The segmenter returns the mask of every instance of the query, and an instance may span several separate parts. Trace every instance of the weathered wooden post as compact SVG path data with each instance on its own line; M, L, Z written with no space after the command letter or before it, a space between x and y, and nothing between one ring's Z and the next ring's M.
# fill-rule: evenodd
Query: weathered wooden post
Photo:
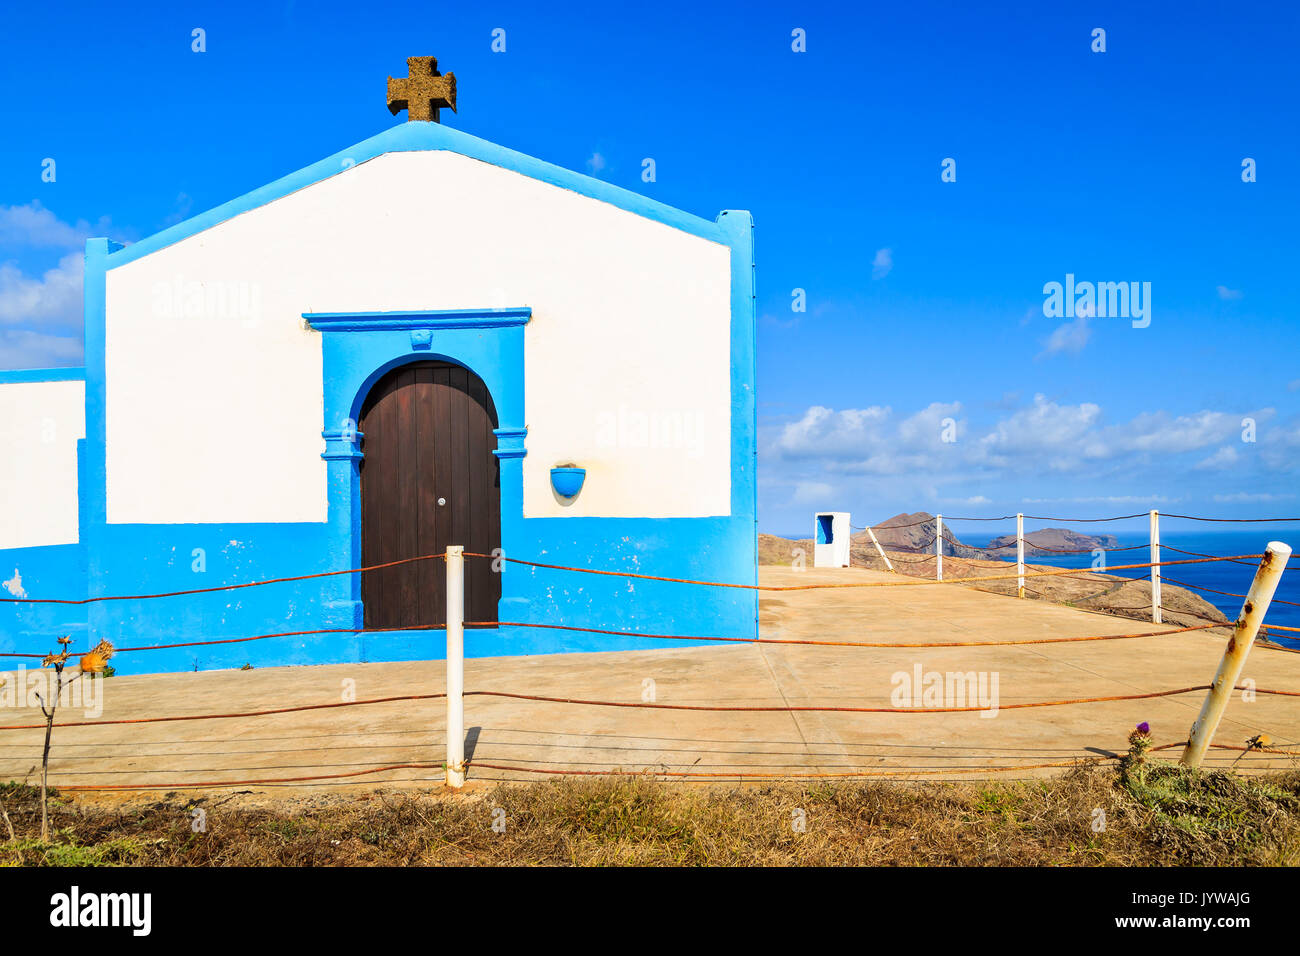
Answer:
M1158 511L1153 509L1150 513L1150 548L1152 608L1152 623L1162 623L1161 596L1159 518Z
M1025 589L1024 576L1025 572L1023 514L1018 512L1016 517L1017 555L1018 597L1023 599L1025 595Z
M888 571L893 572L894 570L891 562L878 540L871 526L866 527L871 540L883 561Z
M937 580L943 581L943 524L941 515L936 515L936 570Z
M1292 550L1288 544L1275 541L1269 543L1235 624L1233 635L1228 641L1223 657L1200 713L1191 729L1188 742L1180 761L1185 766L1198 767L1213 738L1275 592Z
M464 565L463 546L447 546L446 557L446 692L447 707L446 730L446 786L461 789L465 781L464 746L464 711L463 702L464 680L463 651Z

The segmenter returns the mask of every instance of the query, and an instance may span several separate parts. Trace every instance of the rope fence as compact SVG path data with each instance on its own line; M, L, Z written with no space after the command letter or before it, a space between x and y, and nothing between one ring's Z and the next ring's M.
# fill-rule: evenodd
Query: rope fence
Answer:
M241 637L140 645L115 650L124 654L320 635L445 630L447 641L447 691L227 712L0 725L0 731L14 731L256 718L294 713L406 702L445 700L448 708L447 759L443 763L401 762L334 773L181 783L143 783L64 786L69 791L112 790L165 790L346 780L394 770L445 770L448 786L461 787L469 766L508 772L584 776L646 776L704 780L884 777L958 773L998 773L1115 760L1115 755L1011 765L930 769L848 769L809 773L709 770L551 769L465 759L463 699L481 697L553 705L672 712L797 714L804 713L915 715L988 711L988 705L888 707L799 704L764 705L663 703L535 694L493 689L463 689L463 628L528 628L651 640L889 649L1004 647L1161 638L1228 627L1235 629L1214 682L1162 690L999 703L997 710L1023 710L1158 699L1209 692L1190 739L1154 749L1185 747L1183 761L1195 766L1206 749L1243 749L1299 757L1300 753L1261 747L1236 748L1210 742L1231 691L1248 689L1236 682L1258 632L1300 633L1300 628L1262 623L1291 550L1276 543L1260 554L1212 555L1168 548L1189 557L1162 561L1155 512L1149 512L1152 523L1151 561L1110 566L1096 573L1144 569L1152 571L1152 623L1161 623L1161 611L1174 612L1160 602L1160 572L1163 567L1217 563L1246 564L1260 559L1258 572L1247 595L1170 580L1171 584L1246 600L1238 620L1121 633L978 641L864 641L694 635L619 630L550 622L506 621L467 621L463 620L464 558L570 573L769 593L850 589L924 587L1016 581L1020 593L1041 593L1025 586L1026 578L1080 578L1080 569L1031 570L1023 565L1025 535L1018 527L1017 541L982 550L1019 550L1016 572L942 578L942 541L956 542L940 530L931 540L937 552L903 561L939 561L936 578L824 582L787 585L711 581L613 569L571 566L450 548L445 551L364 567L266 579L204 588L135 595L99 595L77 600L11 597L2 603L77 605L97 602L166 599L373 571L419 561L442 560L447 574L447 619L444 624L377 628L329 628L274 632ZM1249 688L1254 694L1284 698L1300 697L1300 690ZM908 524L875 526L877 530L908 528L943 520L938 517ZM1090 551L1040 547L1030 546L1055 554L1084 554ZM1063 521L1111 521L1145 516L1137 514L1103 519L1048 519ZM996 518L948 517L949 521L995 521L1027 515ZM30 659L48 656L13 652L0 657ZM1237 521L1168 514L1164 517L1211 521ZM1300 519L1238 519L1254 523ZM1135 551L1145 545L1104 550ZM1177 611L1207 620L1195 611ZM1122 582L1139 580L1115 575Z
M808 773L740 771L675 771L651 769L555 770L464 760L465 767L555 775L685 777L716 779L804 779L846 777L886 777L1006 772L1080 765L1119 758L1115 755L1094 757L1077 757L1067 760L1002 766L952 767L938 769L872 770L860 769ZM794 713L811 712L909 714L914 715L982 711L985 707L866 708L862 707L685 705L584 699L475 690L464 692L464 696L494 697L571 705L689 711ZM86 791L201 789L234 786L315 782L350 778L403 769L444 769L445 763L400 763L339 773L184 782L83 785L63 785L60 789L77 792ZM396 696L329 704L308 705L232 713L177 715L121 720L53 723L55 727L98 726L254 717L314 710L420 700L446 699L446 693ZM999 710L1023 709L1172 697L1210 689L1211 685L1196 686L1144 693L1000 704ZM1254 750L1283 756L1300 756L1300 752L1268 747L1238 747L1213 743L1213 748L1247 752ZM1248 688L1258 694L1300 698L1300 691ZM46 724L0 725L0 730L44 729ZM1151 748L1162 751L1187 744L1181 742ZM1245 685L1234 685L1233 690L1247 690Z
M582 706L700 712L736 713L852 713L917 715L947 713L974 713L988 710L988 706L978 705L942 707L865 707L814 705L730 705L676 704L640 701L621 701L525 694L513 692L485 690L465 690L464 697L488 697ZM92 727L248 718L299 712L421 700L447 699L448 694L442 693L403 695L335 703L302 705L260 710L224 713L174 715L106 720L54 722L53 727ZM1181 688L1121 695L1110 695L998 704L998 710L1026 709L1166 698L1210 689L1212 685L1196 685ZM1253 693L1273 696L1300 697L1300 692L1252 687ZM0 731L25 730L43 730L48 725L41 723L0 725ZM1232 689L1245 690L1243 685Z
M725 771L676 771L661 769L628 770L620 768L589 770L554 769L468 760L466 766L509 772L562 776L632 777L677 779L682 778L718 781L887 778L963 774L993 774L1041 769L1088 766L1121 759L1119 755L1097 755L1063 760L999 766L951 767L936 769L917 769L881 770L853 769L838 771L797 772ZM285 784L339 780L404 769L441 770L445 765L438 763L398 763L342 773L188 782L82 785L64 785L61 790L72 792L141 791L203 789L238 786ZM1279 756L1300 757L1300 751L1273 748L1212 744L1213 749L1245 753L1255 752ZM1151 747L1152 752L1186 747L1186 740Z

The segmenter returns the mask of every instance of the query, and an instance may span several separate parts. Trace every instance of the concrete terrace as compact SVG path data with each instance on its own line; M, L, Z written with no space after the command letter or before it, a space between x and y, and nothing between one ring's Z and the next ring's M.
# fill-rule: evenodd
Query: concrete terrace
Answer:
M1150 722L1155 744L1184 740L1205 695L1198 691L1174 697L1001 711L991 718L973 712L920 714L712 712L603 707L476 696L465 699L471 782L545 779L536 773L482 767L490 763L537 770L655 769L726 775L834 773L858 769L929 778L977 779L991 767L1021 768L997 775L1013 779L1063 772L1034 766L1124 750L1128 732L1140 721ZM466 660L466 689L629 702L641 701L644 680L654 680L658 703L687 705L891 707L892 675L899 671L998 672L1000 706L1029 701L1132 694L1209 684L1223 650L1225 631L1122 640L993 647L875 648L740 644L645 651ZM445 702L437 698L214 720L56 728L51 766L52 785L186 784L342 774L400 764L433 764L337 779L239 786L269 796L307 788L437 785L443 776ZM765 592L760 605L763 638L897 642L988 641L1143 632L1161 626L950 585ZM354 679L357 699L435 693L444 690L443 662L281 668L112 678L105 686L104 720L234 712L340 702L344 679ZM1267 732L1279 748L1300 749L1300 699L1261 695L1252 703L1235 694L1215 742L1239 747L1253 734ZM0 778L38 782L43 730L0 730ZM1262 688L1300 690L1300 655L1256 646L1243 674ZM769 585L900 580L884 573L857 569L806 571L764 566L760 580ZM1238 763L1239 770L1295 766L1294 758L1251 753ZM39 709L0 710L0 724L40 723ZM1227 767L1238 753L1211 749L1206 766ZM84 720L79 710L63 708L60 720Z

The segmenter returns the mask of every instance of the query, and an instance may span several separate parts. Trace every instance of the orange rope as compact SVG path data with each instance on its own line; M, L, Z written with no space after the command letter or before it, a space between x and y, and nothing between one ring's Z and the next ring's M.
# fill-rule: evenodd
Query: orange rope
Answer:
M1295 751L1265 747L1251 747L1222 744L1210 744L1210 748L1247 752L1255 751L1265 754L1270 754L1284 756L1300 756L1300 751Z
M1066 766L1118 759L1114 757L1080 757L1071 760L1007 766L888 771L855 770L838 772L780 773L720 771L716 772L689 772L648 770L632 771L618 769L606 770L556 770L466 761L466 769L472 766L487 769L555 775L580 776L645 776L678 778L765 779L791 779L879 777L946 774L993 773ZM149 790L171 790L263 784L277 784L349 778L401 769L444 769L446 764L404 763L352 772L291 777L173 783L82 785L59 785L58 790L73 792Z
M210 781L157 784L82 785L59 785L58 790L71 791L168 790L261 784L272 784L302 782L356 777L366 775L401 769L442 769L446 764L404 763L350 772L292 777L262 778L228 781Z
M977 642L873 642L831 641L686 635L633 632L555 624L505 621L466 621L463 626L471 628L520 627L552 629L630 637L669 640L696 640L715 643L724 642L794 645L887 648L960 647L1005 646L1145 638L1232 625L1228 624L1212 624L1157 631L1124 634ZM432 630L444 628L443 624L360 629L342 628L279 632L238 638L119 648L116 653L139 652L186 647L231 644L283 637L338 633L353 634ZM43 658L42 654L0 653L0 657Z
M836 707L830 706L740 706L694 705L609 701L521 694L497 691L465 691L464 696L482 696L545 702L625 708L714 712L769 712L782 713L805 712L880 713L920 714L987 711L987 706L896 708ZM244 712L55 723L59 727L86 727L248 717L402 701L445 699L446 693L397 696L327 704L308 705ZM1178 689L1126 695L1116 695L1004 704L999 704L998 710L1010 710L1091 703L1139 700L1168 697L1209 689L1209 685L1198 685ZM1256 694L1300 697L1300 692L1254 688ZM0 725L0 730L44 729L46 724ZM1244 686L1238 685L1233 689L1246 690Z
M338 633L356 634L392 631L433 630L445 628L444 624L375 628L340 628L305 630L285 632L278 632L238 638L121 648L116 649L116 653L137 652L195 646L204 646L247 642L282 637Z
M557 770L475 762L467 762L467 766L508 771L570 776L631 776L680 778L769 779L812 779L878 777L980 773L994 773L1056 767L1074 766L1078 764L1119 759L1116 757L1080 757L1069 760L1007 766L884 771L857 770L830 772L796 773L783 772L779 773L720 771L665 771L647 769L638 771L616 769L608 770Z
M1022 640L955 642L870 642L694 636L635 632L554 624L543 624L523 622L500 621L496 622L466 622L466 626L489 626L493 623L502 627L524 627L561 630L641 638L767 644L885 648L918 648L1004 646L1128 639L1159 636L1213 628L1221 625L1210 624L1128 634L1026 639Z
M731 706L664 704L641 702L623 702L531 695L493 691L466 691L464 696L488 696L532 701L613 707L716 712L777 712L781 713L802 712L884 713L915 714L989 711L987 706L896 708L837 707L825 706ZM1030 702L998 705L998 710L1008 710L1102 702L1140 700L1173 696L1209 689L1209 685L1199 685L1180 689L1128 695L1119 695ZM1269 693L1300 696L1300 692L1266 691L1257 689L1255 693Z
M464 552L464 557L496 559L526 566L591 574L738 589L782 592L830 589L968 584L997 580L1010 580L1019 578L1078 575L1079 569L1054 570L975 577L938 580L901 580L777 586L728 583L642 574L628 571L614 571L535 562L498 555ZM1159 566L1208 563L1222 561L1236 561L1247 558L1263 558L1263 553L1233 556L1196 558L1161 562ZM1108 568L1106 573L1117 570L1156 567L1152 562L1139 564L1115 565Z
M119 648L115 649L116 654L198 646L205 646L240 643L283 637L341 633L350 634L377 633L422 630L438 630L444 628L446 624L434 624L372 628L338 628L305 630L270 633L238 638L221 639ZM40 654L0 653L0 657L45 658ZM471 622L464 626L478 626Z
M445 559L445 552L397 560L381 564L358 568L271 579L199 589L135 595L99 596L76 600L25 598L0 598L0 603L79 605L109 601L142 600L220 592L279 583L291 582L347 574L353 574L382 569L419 561L435 559Z
M1118 755L1073 758L1069 760L989 767L970 767L935 769L885 770L857 770L803 773L793 772L702 771L632 770L557 770L471 761L466 761L466 767L561 776L626 776L717 779L814 779L917 776L930 775L999 773L1090 764L1119 759ZM150 790L172 790L265 784L279 784L350 778L404 769L444 769L445 763L403 763L349 772L303 776L175 783L100 785L59 785L60 790L72 792ZM1238 751L1258 750L1262 753L1284 756L1300 756L1300 752L1269 748L1253 748L1211 743L1211 748ZM1154 752L1186 746L1186 740L1153 747Z
M1191 555L1199 557L1209 557L1213 556L1204 553L1182 549L1169 544L1162 544L1161 547L1166 550L1172 551L1178 553ZM1242 566L1251 566L1249 562L1230 559L1225 559L1232 563L1238 564ZM1164 562L1168 564L1174 562Z
M147 594L99 596L73 600L38 598L0 598L1 603L50 604L75 606L110 601L142 600L222 592L279 583L293 582L340 575L363 573L425 560L445 559L445 552L418 556L364 567L277 578L205 588ZM627 572L572 567L465 551L464 557L491 558L534 567L597 574L740 589L784 591L873 586L896 586L915 582L882 582L789 586L771 586L739 584L649 575ZM1242 559L1259 559L1263 554L1232 556L1203 556L1198 560L1160 561L1159 566L1225 561L1242 564ZM964 583L983 580L1003 580L1020 575L1001 575L918 583ZM1153 567L1152 563L1111 566L1107 571ZM1024 576L1047 576L1070 573L1078 568L1064 571L1026 572Z
M307 705L243 712L155 717L144 718L64 722L54 723L54 727L94 727L114 725L155 723L197 720L238 718L270 715L401 701L407 701L446 698L446 693L398 696L326 704ZM35 724L9 725L0 726L0 730L45 729L46 723Z
M1232 592L1227 592L1204 586L1187 583L1163 576L1164 581L1173 583L1176 585L1200 591L1204 591L1226 596L1231 596L1244 599L1249 595ZM1300 607L1300 602L1288 601L1274 597L1269 604L1283 604L1291 606Z

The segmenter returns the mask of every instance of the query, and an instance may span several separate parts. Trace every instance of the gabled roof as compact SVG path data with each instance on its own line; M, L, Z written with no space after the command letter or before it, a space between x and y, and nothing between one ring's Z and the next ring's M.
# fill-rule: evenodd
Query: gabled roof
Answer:
M727 242L717 224L603 181L568 170L434 122L404 122L307 167L135 243L110 252L105 261L109 270L150 254L232 218L346 171L355 166L389 152L447 150L494 165L604 202L698 236L720 242Z

